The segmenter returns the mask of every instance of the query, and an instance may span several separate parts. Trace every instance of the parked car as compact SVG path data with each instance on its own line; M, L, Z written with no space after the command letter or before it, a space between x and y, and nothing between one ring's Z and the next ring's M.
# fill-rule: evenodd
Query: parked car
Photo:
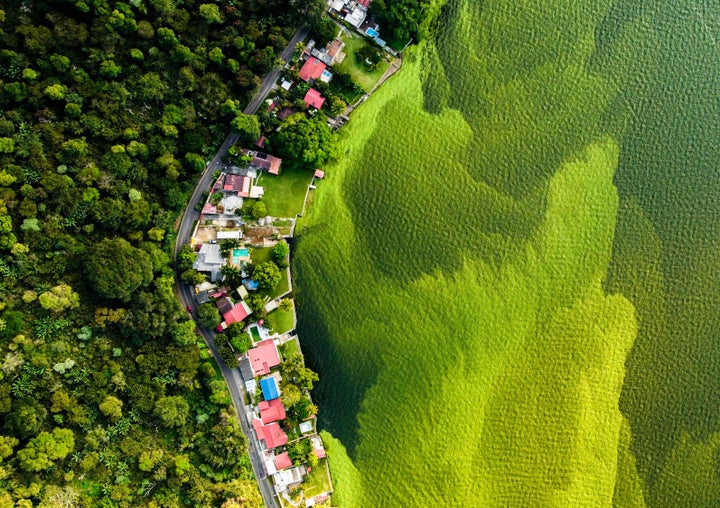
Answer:
M192 313L193 312L193 308L192 305L187 305L187 307L186 307L188 312Z

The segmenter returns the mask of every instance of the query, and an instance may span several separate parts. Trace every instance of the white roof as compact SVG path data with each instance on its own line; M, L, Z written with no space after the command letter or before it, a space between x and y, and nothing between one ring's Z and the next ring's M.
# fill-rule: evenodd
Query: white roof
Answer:
M262 197L264 194L264 187L257 186L253 186L250 191L249 196L251 198L257 198L255 199Z
M332 9L339 12L343 7L345 4L345 0L334 0L331 6L331 10Z
M278 472L272 475L274 481L276 492L281 492L286 490L289 485L302 482L304 474L304 468L298 467L293 467Z
M291 87L293 82L282 79L281 85L280 85L282 89L289 90Z
M217 234L217 238L218 240L225 239L238 239L242 237L242 232L239 230L230 230L226 231L218 231Z
M366 17L366 11L357 7L352 11L352 12L346 15L344 19L349 23L357 28L363 23Z
M299 428L302 433L307 433L312 432L313 428L312 423L313 422L308 420L303 422L299 424Z
M220 246L217 244L210 244L206 243L202 245L200 250L198 254L198 261L205 264L216 264L220 265L225 264L225 260L220 254Z

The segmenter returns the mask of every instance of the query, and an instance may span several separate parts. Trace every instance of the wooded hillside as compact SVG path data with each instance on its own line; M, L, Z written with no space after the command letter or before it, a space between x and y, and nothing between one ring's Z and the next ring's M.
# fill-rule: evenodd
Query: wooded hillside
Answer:
M213 2L158 0L50 0L5 3L0 19L0 293L0 506L259 506L261 502L246 453L246 443L235 417L226 388L207 350L175 297L172 263L173 225L203 168L225 136L235 112L242 109L298 25L321 16L324 2L260 1Z

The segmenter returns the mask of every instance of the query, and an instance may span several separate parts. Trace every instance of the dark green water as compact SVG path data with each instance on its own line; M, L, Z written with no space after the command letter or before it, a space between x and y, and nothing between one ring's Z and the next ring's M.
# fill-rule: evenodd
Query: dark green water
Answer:
M633 113L622 143L620 161L615 180L621 198L612 269L606 286L629 297L638 311L640 330L627 364L627 373L620 405L632 428L634 452L641 475L646 479L646 500L653 506L698 506L718 500L717 465L704 473L712 482L711 492L705 483L682 480L675 463L681 436L686 432L692 441L704 443L720 429L720 173L720 31L720 3L705 1L663 1L655 2L621 2L607 19L597 36L610 59L619 57L613 51L634 55L627 64L631 69L622 99ZM643 37L624 35L634 27L643 27L635 32Z

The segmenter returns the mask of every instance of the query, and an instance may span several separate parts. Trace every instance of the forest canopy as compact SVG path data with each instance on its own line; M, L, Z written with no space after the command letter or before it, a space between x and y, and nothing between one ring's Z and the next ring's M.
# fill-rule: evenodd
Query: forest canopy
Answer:
M235 121L251 136L257 132L257 119L238 115L299 25L321 19L324 1L252 1L234 2L151 0L47 0L33 3L7 2L0 16L0 390L0 505L87 506L261 506L246 450L246 444L215 363L176 299L171 261L175 222L203 169ZM229 100L235 105L234 112L222 107Z

